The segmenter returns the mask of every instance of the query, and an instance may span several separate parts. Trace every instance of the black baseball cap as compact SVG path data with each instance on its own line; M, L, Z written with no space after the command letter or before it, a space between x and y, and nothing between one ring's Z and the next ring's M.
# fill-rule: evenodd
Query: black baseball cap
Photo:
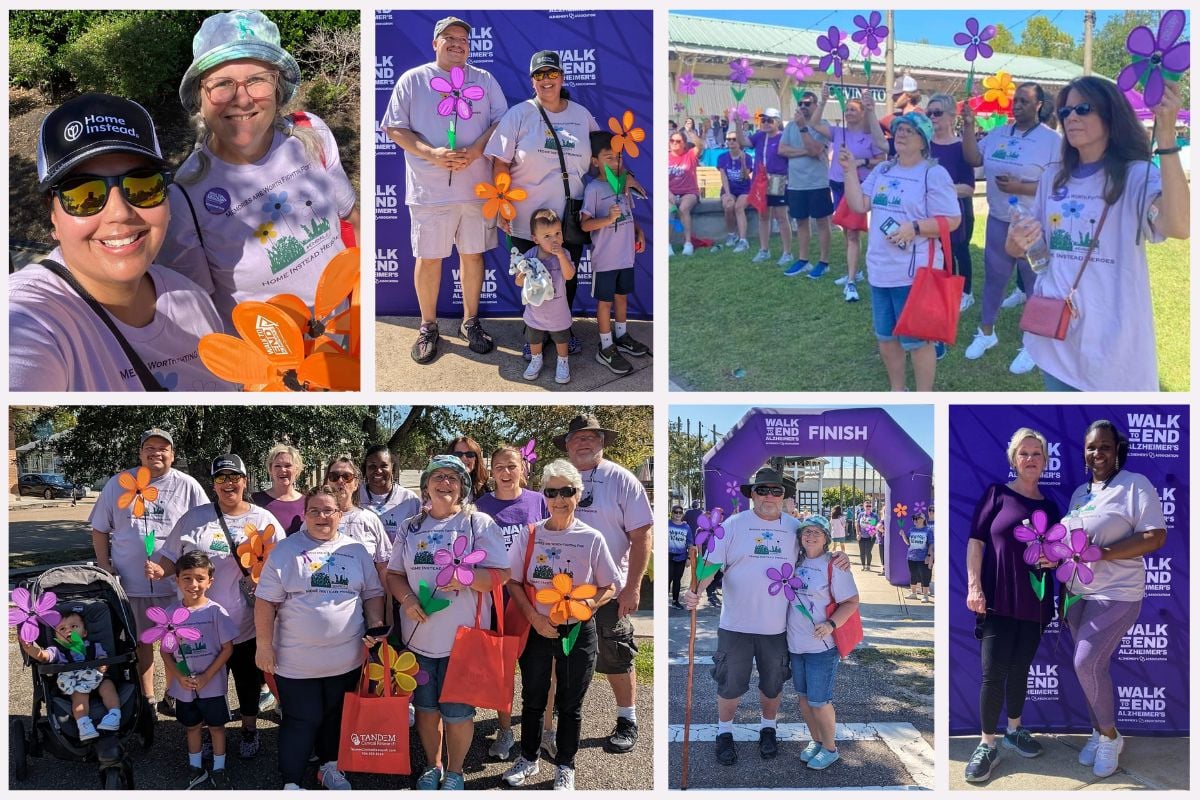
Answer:
M243 476L247 475L244 463L238 455L234 454L225 454L214 459L211 466L210 475L215 476L222 472L232 472Z
M543 50L536 53L532 56L530 64L529 72L531 76L540 69L549 68L555 69L561 71L561 61L557 52L550 50Z
M36 151L39 190L45 191L85 160L105 153L128 153L144 157L160 168L165 165L152 120L145 108L133 101L101 93L86 93L63 104L46 116L40 127Z

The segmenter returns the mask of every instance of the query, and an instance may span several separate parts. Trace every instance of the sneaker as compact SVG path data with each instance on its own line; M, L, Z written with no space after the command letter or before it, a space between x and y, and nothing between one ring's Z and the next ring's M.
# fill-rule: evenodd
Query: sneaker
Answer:
M964 293L960 303L960 312L966 310L974 304L975 300L972 293Z
M108 711L97 726L98 731L119 731L121 720L121 712L119 708L115 708Z
M1098 730L1093 729L1092 733L1079 754L1078 759L1078 763L1084 766L1093 766L1095 761L1097 749L1099 745L1101 735Z
M694 252L694 247L691 241L684 243L681 252L683 256L691 256Z
M905 597L905 599L919 599L920 596L914 592L909 592Z
M1101 734L1095 754L1093 773L1096 777L1104 778L1113 774L1118 769L1118 756L1123 751L1124 737L1119 734L1115 739L1111 739Z
M800 759L803 763L808 763L822 748L821 742L813 741L801 752Z
M539 760L529 761L523 756L519 756L514 764L504 773L503 778L508 785L515 787L523 785L528 780L536 776L540 769Z
M417 364L426 364L432 361L437 355L437 345L439 338L439 333L436 323L431 324L421 324L417 339L411 350L411 357ZM170 716L174 716L173 712Z
M979 358L989 349L993 347L999 342L994 330L990 335L983 333L981 329L977 329L977 332L972 342L967 348L964 353L965 358L969 360L975 360Z
M523 378L528 381L535 381L539 376L544 363L541 353L536 358L532 358L529 364L523 374Z
M478 354L485 354L491 351L494 346L493 338L485 332L477 316L463 320L460 326L460 333L467 339L470 350Z
M841 755L836 751L830 751L822 747L808 762L808 769L821 770L825 769L839 760Z
M183 788L187 790L206 789L209 782L209 772L202 766L197 767L189 765L187 782Z
M929 595L922 595L921 600L924 603L933 603L933 598Z
M764 759L773 759L778 755L777 732L774 727L764 727L760 729L759 743L760 757Z
M260 735L258 730L248 730L243 728L241 732L241 739L239 747L239 757L242 759L250 759L257 755L261 747L261 742Z
M277 701L273 694L265 688L260 694L258 706L259 714L264 714L277 706Z
M565 384L569 383L571 379L569 361L562 359L556 359L555 380L557 384Z
M595 360L608 368L614 373L620 375L625 375L630 373L634 370L632 366L619 352L615 343L607 348L598 349Z
M709 602L713 607L718 609L722 607L722 601L721 596L713 595L709 597Z
M304 790L302 787L295 783L284 783L283 790L287 791L300 790Z
M646 345L636 340L627 332L614 341L615 346L619 351L637 357L647 356L651 352Z
M159 715L166 716L174 718L176 716L175 705L175 699L167 694L163 699L158 702L156 706L156 710Z
M731 247L737 244L739 240L739 238L736 233L728 233L724 243L726 247Z
M540 751L545 753L550 759L554 759L557 755L556 732L553 728L551 729L543 729L541 737L540 747Z
M860 299L856 285L852 282L845 283L844 296L846 302L858 302Z
M824 275L829 269L829 264L824 261L819 261L810 271L808 274L808 279L818 279Z
M935 345L935 352L936 360L942 360L948 351L946 344L942 342L938 341L934 343Z
M676 252L673 246L674 245L668 244L668 253L669 257L674 257L676 254Z
M720 733L716 739L716 758L719 763L726 766L730 766L736 763L737 759L737 751L733 740L732 733Z
M1004 309L1014 308L1023 304L1026 299L1026 294L1020 288L1015 288L1012 293L1003 300L1000 307Z
M556 767L556 774L553 787L554 790L566 790L573 791L575 788L575 768L560 765Z
M463 774L447 771L439 789L444 790L449 790L460 791L465 790L465 779Z
M636 722L624 717L618 717L615 727L605 743L605 750L612 753L624 753L632 750L636 744L638 737L638 727Z
M569 338L568 347L568 355L579 355L582 351L582 345L580 340L572 333Z
M683 604L677 600L671 602L671 606L679 610L683 610L685 608Z
M849 281L848 275L843 275L834 281L835 286L845 286L849 283L857 283L857 275L853 282Z
M91 718L86 716L76 720L78 737L81 742L97 739L99 735Z
M490 746L488 752L488 756L502 760L508 760L511 750L515 743L515 739L512 728L499 730L495 740Z
M986 782L990 777L999 756L998 748L980 742L965 767L964 776L965 781L972 783L979 783Z
M770 252L764 249L760 249L757 253L752 259L752 263L760 263L766 261L770 259Z
M1022 757L1031 758L1043 755L1043 746L1034 739L1030 731L1023 726L1010 733L1006 732L1001 742L1007 749L1016 750Z
M317 778L318 782L327 790L351 790L351 785L344 773L337 769L337 761L331 761L325 763L318 771Z
M791 264L784 272L783 274L789 277L796 276L805 273L811 268L807 260L803 259L800 259Z
M750 245L746 239L739 239L736 244L733 248L732 252L739 253L748 251Z
M434 766L426 769L422 772L417 781L416 786L417 790L439 790L443 775L440 766Z
M528 362L532 359L532 354L530 344L527 342L522 345L522 357L524 361Z
M783 252L777 261L777 265L783 267L787 267L793 260L793 255L789 252Z
M220 790L232 790L232 785L226 770L223 768L221 769L214 769L209 775L210 780L213 789Z
M1031 371L1037 366L1024 348L1021 348L1010 365L1009 370L1012 374L1025 374Z

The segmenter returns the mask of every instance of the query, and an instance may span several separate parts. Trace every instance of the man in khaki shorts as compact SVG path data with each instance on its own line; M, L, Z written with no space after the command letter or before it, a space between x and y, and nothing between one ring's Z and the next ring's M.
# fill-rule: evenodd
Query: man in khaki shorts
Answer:
M438 340L437 307L443 260L458 249L463 301L463 320L460 330L472 351L483 355L493 349L493 341L480 324L477 316L484 275L483 253L496 245L495 220L484 220L474 188L478 182L492 183L492 164L483 155L484 146L508 106L504 94L490 72L469 65L471 25L457 17L446 17L435 23L432 46L436 60L406 71L397 82L380 127L405 153L406 205L410 211L412 252L416 260L414 281L422 322L411 354L416 363L427 364L436 357ZM470 107L470 118L463 118L457 109L446 115L438 114L438 106L449 97L430 84L465 90L473 86L484 91L481 99L470 100L479 90L465 91L462 101ZM455 84L451 70L458 66L463 72L461 86ZM452 120L455 126L453 147L448 133Z

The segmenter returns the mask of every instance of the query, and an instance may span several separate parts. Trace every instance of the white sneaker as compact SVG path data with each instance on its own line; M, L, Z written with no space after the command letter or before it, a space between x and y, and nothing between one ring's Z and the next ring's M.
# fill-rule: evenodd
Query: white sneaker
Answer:
M304 790L302 787L295 783L287 783L283 786L283 790L289 791L298 790Z
M553 728L548 730L543 730L541 739L540 748L542 752L545 752L550 759L555 758L557 754L556 737L556 733Z
M737 253L742 252L748 251L749 247L749 242L745 239L738 239L736 244L733 248L733 252Z
M839 286L845 286L849 282L848 275L844 275L834 281L834 285ZM855 284L857 281L857 275L854 282Z
M736 233L728 233L725 242L725 246L730 247L734 246L738 241L738 237Z
M975 300L972 293L964 293L961 300L960 307L960 311L965 311L974 304Z
M512 748L515 743L515 739L512 728L504 729L498 731L496 738L489 748L488 755L494 758L504 760L508 760Z
M574 780L575 776L575 772L574 768L563 766L556 766L556 775L553 787L554 790L575 790L575 785Z
M984 334L981 329L977 329L977 332L972 342L965 351L964 355L967 360L974 360L980 358L987 350L993 347L999 342L994 330L992 334Z
M676 255L676 252L673 246L674 245L668 244L668 255L672 257Z
M756 255L752 258L752 263L760 263L769 260L770 256L770 252L764 249L760 249Z
M532 357L529 364L523 374L524 379L530 381L538 380L543 364L543 358L540 354Z
M1001 308L1007 309L1014 308L1023 304L1026 299L1026 295L1020 288L1015 288L1013 292L1002 301Z
M514 764L504 773L503 778L506 783L511 786L521 786L529 779L536 776L540 769L540 765L539 760L529 761L522 756L518 756Z
M780 266L786 267L791 265L795 259L793 257L790 252L784 252L777 261L777 264Z
M1021 348L1011 363L1009 369L1012 374L1026 374L1034 369L1036 365L1032 358L1023 347Z
M858 302L860 298L856 285L852 282L845 284L844 295L845 302Z
M1099 738L1099 743L1096 750L1093 771L1094 776L1103 778L1111 775L1118 769L1118 756L1123 751L1124 737L1119 734L1115 739L1111 739L1101 734Z
M1097 750L1100 743L1100 739L1101 735L1098 730L1093 729L1091 735L1080 752L1078 758L1079 765L1088 766L1092 766L1095 762Z
M693 244L689 241L684 244L682 248L682 256L691 256L694 252L694 248Z
M569 383L571 379L569 362L565 360L559 359L556 362L555 381L559 384L565 384Z
M351 790L351 785L344 773L337 769L337 761L332 761L324 764L318 771L318 781L326 790Z
M409 728L414 727L415 723L415 709L412 703L410 703L408 709Z

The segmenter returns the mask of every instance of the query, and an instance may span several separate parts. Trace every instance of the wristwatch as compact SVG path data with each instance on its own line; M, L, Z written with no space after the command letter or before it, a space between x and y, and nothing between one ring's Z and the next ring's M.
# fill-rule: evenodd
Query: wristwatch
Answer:
M919 224L917 220L912 220L912 224L915 236L920 236Z
M827 621L831 627L831 629L836 629L837 625L835 621L831 618L827 620Z

